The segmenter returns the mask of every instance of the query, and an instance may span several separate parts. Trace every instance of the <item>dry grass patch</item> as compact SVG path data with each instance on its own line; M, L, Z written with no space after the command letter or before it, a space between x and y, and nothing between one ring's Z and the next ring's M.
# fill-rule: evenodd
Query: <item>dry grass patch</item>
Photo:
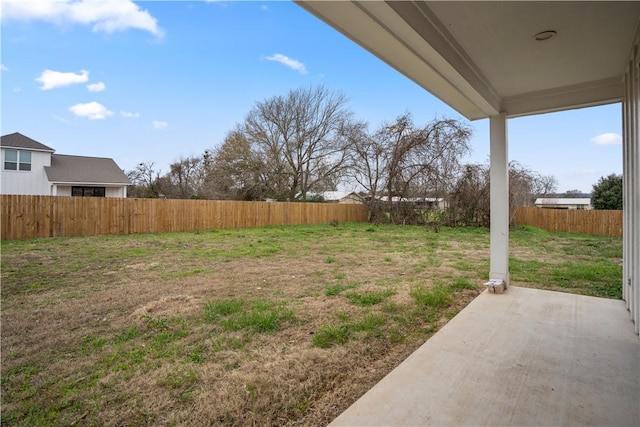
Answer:
M368 224L348 224L337 226L304 226L154 235L117 236L2 242L2 424L11 425L320 425L328 423L426 340L480 292L488 266L488 231L444 229L439 233L417 227L372 226ZM514 279L528 283L528 270L536 260L520 258L539 245L546 245L545 256L562 256L566 263L538 274L543 286L563 287L576 273L567 263L602 265L578 282L618 273L605 261L615 259L620 242L582 239L586 249L576 249L575 240L564 236L547 241L542 234L525 230L514 234ZM605 294L614 288L598 278L597 284ZM604 248L605 254L594 255L595 248ZM585 293L595 292L593 287L583 286Z

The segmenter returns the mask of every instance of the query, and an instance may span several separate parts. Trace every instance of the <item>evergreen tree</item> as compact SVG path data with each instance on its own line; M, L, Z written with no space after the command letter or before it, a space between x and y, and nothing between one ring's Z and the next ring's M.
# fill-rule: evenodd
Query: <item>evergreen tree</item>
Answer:
M606 177L601 177L597 183L593 185L593 189L591 202L594 209L607 210L619 210L623 208L623 196L622 175L612 174Z

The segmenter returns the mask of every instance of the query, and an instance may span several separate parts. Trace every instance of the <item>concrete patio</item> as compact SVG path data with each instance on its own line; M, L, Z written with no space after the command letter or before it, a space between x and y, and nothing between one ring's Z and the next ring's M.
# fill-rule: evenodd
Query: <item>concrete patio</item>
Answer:
M435 335L335 420L330 426L459 426L464 425L557 426L561 425L640 426L640 340L623 301L597 298L510 286L502 295L485 292L472 302Z

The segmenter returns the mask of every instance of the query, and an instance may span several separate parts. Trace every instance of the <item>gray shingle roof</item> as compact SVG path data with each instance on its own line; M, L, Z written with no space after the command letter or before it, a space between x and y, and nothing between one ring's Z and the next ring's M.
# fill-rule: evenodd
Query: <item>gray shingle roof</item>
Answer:
M0 146L9 148L26 149L32 150L54 152L55 150L41 143L16 132L14 133L2 136L1 139Z
M105 158L52 154L51 159L51 166L45 168L46 173L49 181L53 183L117 184L126 185L130 185L130 181L124 173L118 166L112 158Z

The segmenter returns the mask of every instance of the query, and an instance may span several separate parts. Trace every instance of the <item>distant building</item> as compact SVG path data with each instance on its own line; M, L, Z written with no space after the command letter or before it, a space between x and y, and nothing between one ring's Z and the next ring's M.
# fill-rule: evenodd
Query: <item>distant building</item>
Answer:
M538 198L535 202L535 206L539 208L554 209L586 210L592 209L591 202L591 198Z
M435 210L443 210L447 209L448 205L447 201L443 198L426 197L422 197L404 198L397 196L393 196L391 199L393 204L404 203L408 203L413 205L416 209ZM383 196L378 199L387 204L389 200L388 196Z
M331 191L326 191L318 194L327 202L343 204L362 204L363 200L357 193L353 192Z
M361 196L354 192L340 191L324 191L326 192L307 193L307 200L314 200L319 199L325 202L343 204L362 204L363 200Z
M112 158L105 158L54 154L55 150L39 142L18 133L2 136L0 145L2 154L1 189L0 194L33 195L111 197L126 197L129 180Z

